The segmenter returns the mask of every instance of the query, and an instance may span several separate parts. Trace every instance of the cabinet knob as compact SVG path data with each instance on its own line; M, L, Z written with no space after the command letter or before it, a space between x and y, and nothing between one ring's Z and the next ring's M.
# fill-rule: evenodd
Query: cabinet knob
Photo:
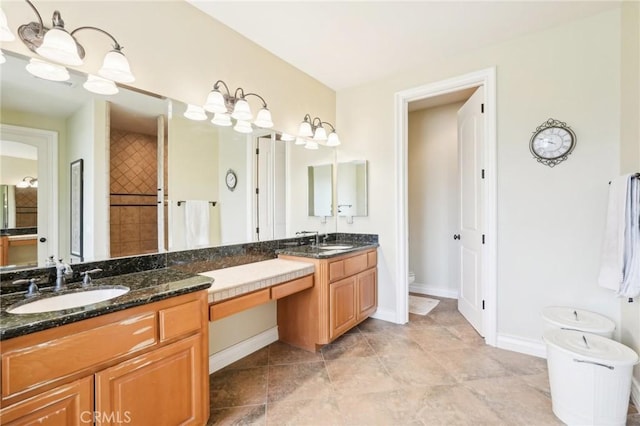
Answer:
M460 234L454 234L453 239L455 240L459 240L461 239Z
M42 237L38 240L42 243L43 243L47 241L48 240L44 237Z

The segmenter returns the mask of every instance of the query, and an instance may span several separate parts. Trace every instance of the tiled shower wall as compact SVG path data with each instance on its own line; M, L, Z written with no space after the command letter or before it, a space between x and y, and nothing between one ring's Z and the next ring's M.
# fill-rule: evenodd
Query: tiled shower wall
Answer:
M157 252L157 140L156 136L137 133L111 128L110 135L110 205L110 225L111 257L116 257Z

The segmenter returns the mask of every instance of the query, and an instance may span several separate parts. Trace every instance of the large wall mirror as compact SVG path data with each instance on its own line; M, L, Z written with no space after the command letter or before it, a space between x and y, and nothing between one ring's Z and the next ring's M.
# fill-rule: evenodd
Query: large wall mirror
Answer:
M257 129L250 135L238 133L227 127L217 127L209 121L192 121L183 116L186 104L156 95L120 87L117 95L105 96L89 93L82 86L87 76L72 71L70 81L54 82L35 78L25 70L28 58L5 51L7 62L1 65L0 180L2 235L15 240L31 238L34 242L30 259L12 257L2 268L8 270L42 266L50 255L75 263L135 255L294 237L299 230L336 231L336 221L309 217L306 181L309 166L335 162L335 149L322 146L317 150L309 150L300 145L282 141L277 131ZM82 257L71 255L71 197L70 165L81 158L83 162ZM16 222L17 208L16 200L29 177L38 183L28 189L37 196L31 200L32 215L37 218L27 226ZM234 173L237 182L232 188L227 185L228 172Z
M350 217L357 216L368 216L368 191L367 160L354 160L346 162L339 162L337 168L337 208L338 216Z

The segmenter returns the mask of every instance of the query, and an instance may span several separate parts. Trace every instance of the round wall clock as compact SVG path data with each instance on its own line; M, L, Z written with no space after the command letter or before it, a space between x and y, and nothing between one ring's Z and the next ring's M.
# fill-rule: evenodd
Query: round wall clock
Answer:
M551 118L536 128L530 141L530 150L538 162L546 165L552 167L567 159L576 145L576 135L566 123Z
M237 177L234 171L230 169L226 172L225 181L227 186L229 190L233 191L235 188L237 184Z

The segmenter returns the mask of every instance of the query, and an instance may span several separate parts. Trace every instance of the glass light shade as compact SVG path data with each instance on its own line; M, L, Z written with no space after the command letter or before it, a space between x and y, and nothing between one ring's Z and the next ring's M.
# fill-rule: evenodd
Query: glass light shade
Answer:
M69 80L70 76L66 68L62 65L54 64L32 57L26 67L27 71L33 75L40 78L53 81L64 81Z
M269 128L273 127L274 123L272 121L271 115L270 111L266 108L262 108L257 114L256 120L254 122L255 125L261 128Z
M0 41L13 41L15 38L14 34L11 31L8 25L7 19L5 13L0 8Z
M250 122L243 120L237 120L236 125L232 128L236 131L240 133L244 133L248 134L253 132L253 129Z
M319 125L316 129L313 138L316 141L323 141L327 140L327 136L326 131L323 126Z
M232 111L231 117L237 120L247 121L251 120L253 116L250 109L249 105L247 101L243 99L238 99L235 104L233 112Z
M304 148L312 150L317 150L319 147L318 143L314 141L307 141L304 147Z
M98 72L101 77L122 83L130 83L136 80L131 72L129 62L122 52L118 50L112 50L105 55L102 67Z
M286 133L282 133L280 137L281 140L287 142L288 142L296 140L296 138L295 137L291 135Z
M112 95L118 93L118 89L115 83L111 80L106 79L93 75L88 75L87 81L82 85L85 89L93 93L104 95Z
M66 65L77 66L82 65L83 61L78 54L78 48L76 42L72 36L62 28L54 27L46 32L42 44L36 49L36 53L47 59Z
M309 137L313 136L313 132L310 123L306 121L302 121L299 127L298 134L301 137Z
M215 113L213 119L210 121L215 125L227 127L232 125L231 118L229 114L223 113Z
M207 119L207 116L202 107L190 104L187 106L187 110L184 113L184 117L185 117L192 120L198 121L202 121Z
M227 114L227 109L224 97L222 93L216 89L211 91L207 97L205 104L203 107L205 110L214 113L222 113Z
M2 64L6 62L6 58L1 50L0 51L0 64Z
M332 131L328 136L328 137L326 145L329 146L337 146L341 144L341 143L337 134L334 130L333 132Z
M301 137L297 137L295 140L295 145L305 145L307 142L307 140Z

